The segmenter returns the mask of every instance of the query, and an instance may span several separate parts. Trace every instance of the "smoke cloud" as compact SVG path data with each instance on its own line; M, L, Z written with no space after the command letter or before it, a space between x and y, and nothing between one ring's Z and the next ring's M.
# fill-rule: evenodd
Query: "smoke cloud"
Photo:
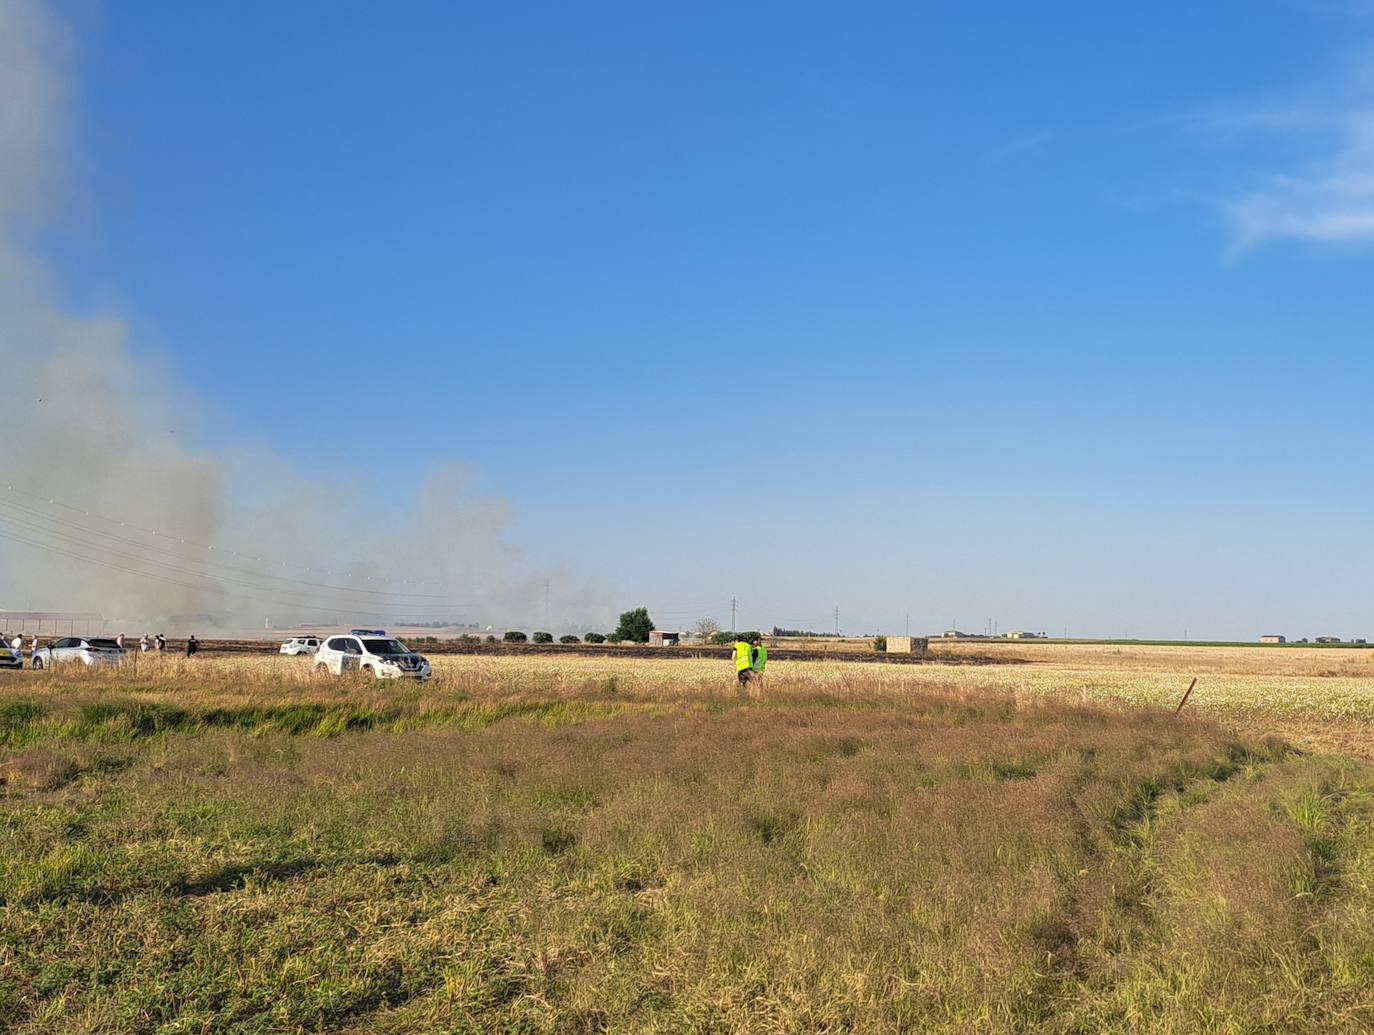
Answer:
M0 216L0 608L98 612L137 631L151 627L172 631L261 629L265 617L278 626L451 620L497 626L541 624L572 628L606 613L597 599L558 573L533 570L507 539L513 516L504 501L471 493L471 472L457 465L433 471L415 496L380 516L334 486L315 483L260 446L212 451L197 445L197 401L165 362L132 348L121 320L68 312L51 274L22 240L57 205L67 133L66 102L73 77L65 29L35 0L0 0Z

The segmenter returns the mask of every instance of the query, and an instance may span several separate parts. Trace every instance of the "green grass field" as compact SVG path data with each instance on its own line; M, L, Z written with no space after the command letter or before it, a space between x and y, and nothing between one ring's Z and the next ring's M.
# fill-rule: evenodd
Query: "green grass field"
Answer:
M428 687L314 680L289 659L206 659L118 673L5 674L0 683L0 1030L19 1032L430 1032L1365 1031L1374 1026L1374 767L1353 755L1310 753L1213 708L1173 720L1162 703L1109 693L1088 701L1073 679L1057 699L1046 676L924 667L899 673L858 665L781 667L761 696L743 698L712 664L444 659Z

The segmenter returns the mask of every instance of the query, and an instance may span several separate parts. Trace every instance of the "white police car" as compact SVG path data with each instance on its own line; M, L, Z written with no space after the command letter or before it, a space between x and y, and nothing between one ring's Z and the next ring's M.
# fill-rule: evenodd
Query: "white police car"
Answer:
M320 645L320 638L312 636L292 637L280 645L279 654L295 656L304 655L313 655L317 653Z
M6 643L0 642L0 668L10 668L17 669L22 668L23 663L22 658L22 650L16 650L12 648Z
M427 659L404 646L401 642L388 636L384 630L352 629L349 633L331 636L321 643L315 656L315 672L339 676L350 672L360 672L380 679L407 678L423 681L431 679L432 669Z

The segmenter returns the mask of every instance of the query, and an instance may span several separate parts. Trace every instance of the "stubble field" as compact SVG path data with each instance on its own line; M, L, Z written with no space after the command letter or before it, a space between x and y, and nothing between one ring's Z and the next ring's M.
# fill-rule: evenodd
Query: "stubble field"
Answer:
M0 675L0 1030L39 1031L779 1031L1364 1031L1374 1024L1374 769L1363 759L1374 723L1368 653L1039 647L1021 651L1033 664L981 667L779 663L761 694L742 697L721 662L441 656L428 686L315 679L304 660L270 657L142 659L137 670ZM1199 685L1182 719L1168 714L1195 673Z

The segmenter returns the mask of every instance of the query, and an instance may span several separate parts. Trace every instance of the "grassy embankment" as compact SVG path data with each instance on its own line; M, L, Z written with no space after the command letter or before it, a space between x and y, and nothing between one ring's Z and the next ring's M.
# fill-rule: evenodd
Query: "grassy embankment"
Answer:
M1360 759L1302 753L1257 732L1236 735L1206 716L1168 717L1181 673L1143 668L1085 676L1080 658L1048 671L801 665L778 671L763 699L739 698L713 663L441 658L440 679L426 688L314 680L289 659L202 659L119 673L6 674L0 681L0 1028L18 1031L837 1031L1367 1030L1374 1022L1374 769ZM1226 699L1251 730L1325 714L1282 694L1277 706L1243 673L1210 673L1199 692L1212 717ZM1358 676L1293 675L1339 687L1335 720L1350 724Z

